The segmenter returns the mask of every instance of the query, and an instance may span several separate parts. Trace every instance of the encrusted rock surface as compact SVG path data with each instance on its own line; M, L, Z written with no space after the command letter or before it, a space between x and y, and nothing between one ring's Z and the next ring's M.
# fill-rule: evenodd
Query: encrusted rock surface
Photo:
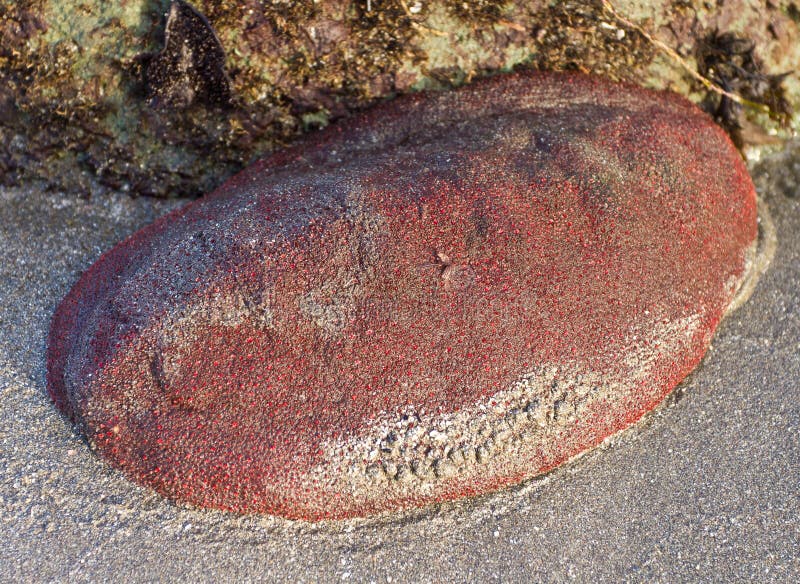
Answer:
M595 445L653 408L699 361L743 277L756 235L755 193L744 164L723 131L682 97L580 75L521 74L496 77L455 92L423 94L391 102L252 166L212 194L157 221L107 253L85 273L56 312L49 339L48 384L56 403L77 422L99 453L130 476L168 496L197 505L315 519L365 515L490 491L540 473Z
M677 91L701 102L707 90L664 52L615 16L598 0L539 1L445 0L318 1L200 0L192 3L163 0L85 1L77 8L60 0L0 0L0 185L35 180L83 196L109 187L141 195L197 195L207 192L248 163L291 142L302 134L382 99L422 89L458 85L485 74L517 67L583 71ZM727 1L615 0L616 11L678 53L692 70L697 68L696 56L716 32L740 35L745 41L725 45L721 57L750 43L764 73L778 74L800 70L797 3L791 0L764 2ZM796 107L800 101L800 86L793 75L784 80L788 102ZM742 78L719 80L727 89L746 94ZM715 80L723 66L707 74ZM764 87L763 79L744 83ZM769 124L762 114L754 121Z

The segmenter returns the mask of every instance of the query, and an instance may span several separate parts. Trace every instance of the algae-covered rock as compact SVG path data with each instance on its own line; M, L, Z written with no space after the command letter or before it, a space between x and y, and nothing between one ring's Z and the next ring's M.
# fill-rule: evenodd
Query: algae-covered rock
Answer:
M800 100L800 87L793 78L769 77L798 69L800 46L797 42L800 11L794 1L751 3L735 0L710 7L701 1L587 0L561 2L468 0L256 1L201 0L191 3L164 0L86 1L77 5L56 0L0 0L0 184L39 178L51 186L85 194L102 185L150 196L195 195L209 190L249 162L288 143L303 133L384 98L420 89L456 86L479 76L516 67L578 70L675 90L693 97L735 130L740 117L739 106L712 94L679 63L698 69L723 88L767 104L777 118ZM761 126L770 123L765 114L750 115Z

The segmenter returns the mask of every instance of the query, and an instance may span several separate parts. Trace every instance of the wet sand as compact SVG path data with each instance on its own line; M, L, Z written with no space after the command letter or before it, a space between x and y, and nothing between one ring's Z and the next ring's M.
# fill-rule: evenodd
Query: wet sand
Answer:
M497 494L375 520L311 525L265 516L242 516L180 507L132 483L91 454L83 440L52 406L45 391L44 347L52 312L82 270L120 239L177 204L118 196L88 202L30 189L0 190L0 567L0 581L190 580L195 581L491 581L623 581L751 580L783 582L800 579L800 235L800 166L778 154L754 176L770 208L779 243L774 259L747 303L724 320L704 361L663 406L635 428L611 439L601 448L540 479Z

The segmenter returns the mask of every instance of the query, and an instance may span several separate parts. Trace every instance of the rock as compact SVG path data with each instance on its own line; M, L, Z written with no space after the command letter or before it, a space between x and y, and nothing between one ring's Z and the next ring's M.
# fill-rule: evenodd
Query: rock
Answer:
M595 0L488 2L425 0L416 12L402 2L359 2L320 0L313 2L264 2L260 0L125 0L84 0L79 11L61 0L0 0L0 185L35 179L82 196L108 188L130 191L134 195L197 196L214 188L249 162L289 143L300 135L388 97L425 88L450 88L485 74L519 66L552 70L579 70L679 91L727 118L739 107L710 93L675 60ZM769 76L800 70L800 49L797 10L793 3L729 1L712 6L701 0L613 0L617 13L680 55L690 69L702 68L713 79L752 101L766 100L774 111L782 94L769 89ZM781 83L791 106L800 105L800 84L794 74ZM768 117L751 108L746 111L754 125L769 123ZM749 88L767 88L769 96L753 97ZM751 41L755 62L746 54Z
M180 0L176 0L171 5L166 23L164 47L160 53L148 60L144 75L147 94L154 107L186 108L195 103L201 103L209 107L222 107L230 104L231 96L230 81L225 70L225 52L213 29L206 19L189 4Z
M421 94L392 101L253 165L212 194L158 220L108 252L84 274L56 311L48 341L48 386L55 403L72 418L100 455L134 480L176 500L207 507L315 520L369 515L491 491L532 477L595 445L652 409L697 365L746 272L757 234L754 188L736 148L711 119L681 97L583 75L522 73L488 79L454 92ZM431 460L444 461L455 450L474 453L480 464L455 462L429 471ZM370 475L380 467L392 481L375 481ZM507 416L532 411L510 426Z

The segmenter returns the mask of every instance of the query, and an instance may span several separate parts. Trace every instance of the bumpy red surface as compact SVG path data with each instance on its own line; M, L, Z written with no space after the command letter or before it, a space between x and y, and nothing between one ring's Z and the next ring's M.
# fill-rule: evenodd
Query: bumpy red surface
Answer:
M755 191L737 152L710 119L681 97L579 75L520 74L496 77L461 90L399 98L250 167L210 195L157 221L109 251L83 275L56 312L49 339L48 384L53 399L80 427L102 456L136 480L172 498L203 506L312 519L360 516L490 491L537 474L594 445L651 409L698 363L744 272L746 253L756 238Z

